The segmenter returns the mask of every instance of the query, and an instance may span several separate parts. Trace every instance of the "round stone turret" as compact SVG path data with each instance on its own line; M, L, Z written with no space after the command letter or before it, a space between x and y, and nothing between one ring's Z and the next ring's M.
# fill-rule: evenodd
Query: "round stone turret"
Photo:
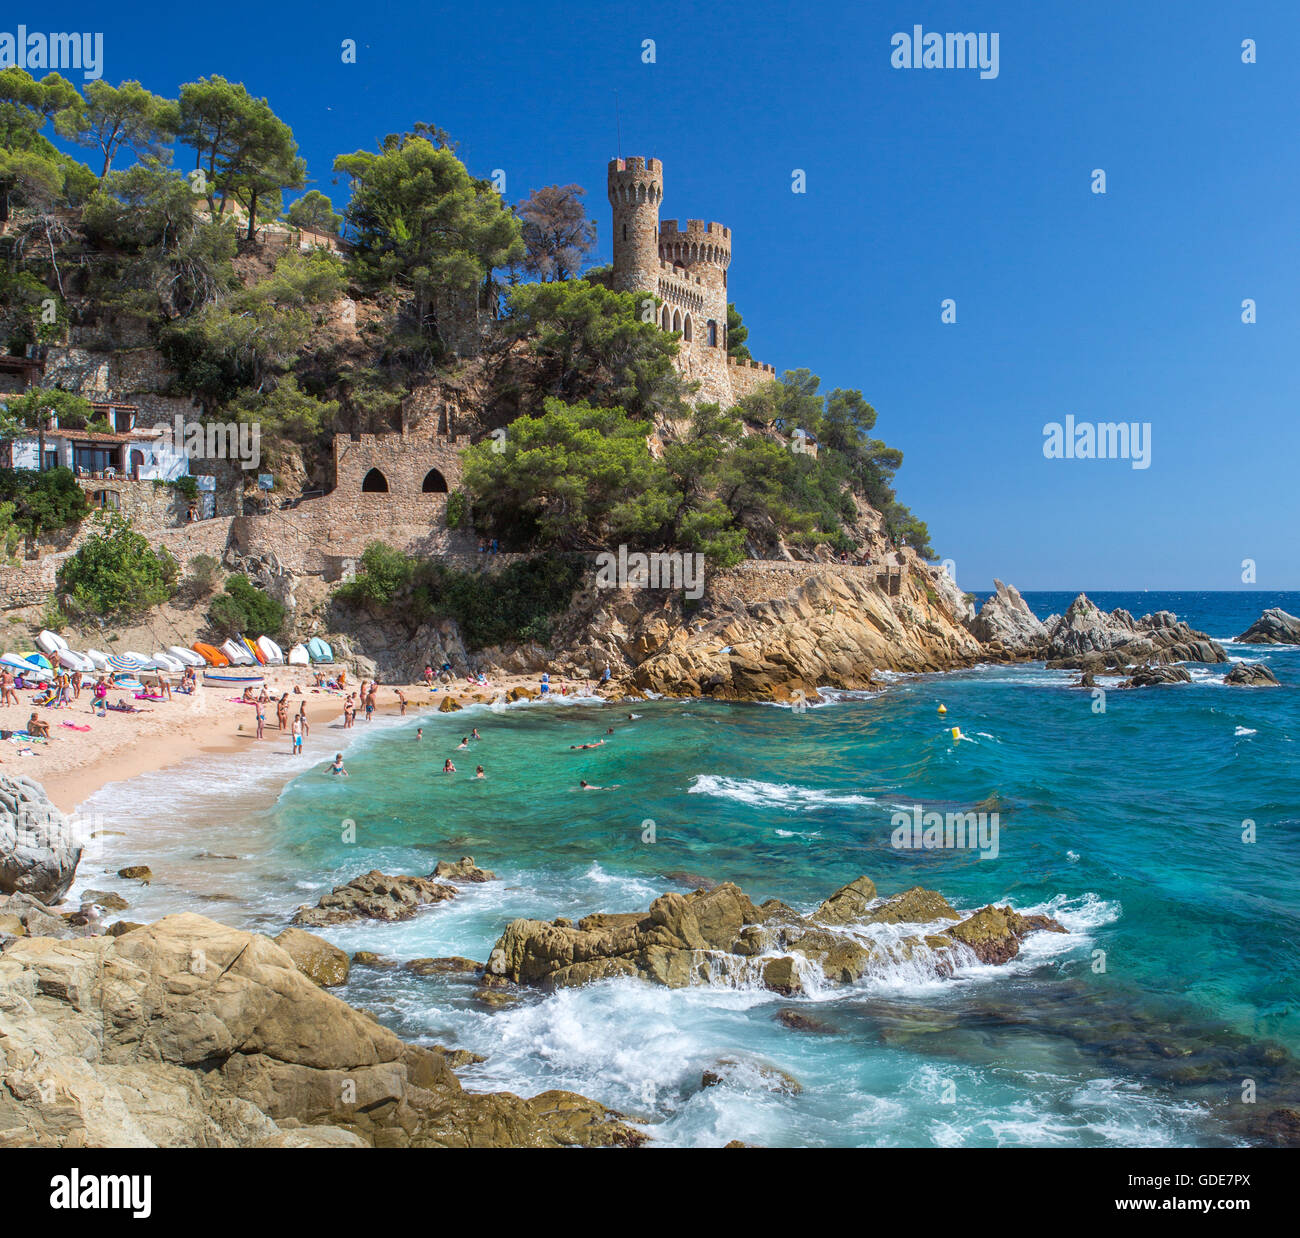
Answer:
M609 200L613 210L613 289L621 291L656 291L659 267L658 216L663 194L662 162L654 158L611 159L608 166L607 186Z

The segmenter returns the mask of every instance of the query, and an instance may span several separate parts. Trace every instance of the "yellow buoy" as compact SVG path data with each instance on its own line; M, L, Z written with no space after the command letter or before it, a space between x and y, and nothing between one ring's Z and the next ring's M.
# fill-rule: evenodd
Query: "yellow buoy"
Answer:
M962 739L963 737L959 727L955 727L951 728L951 738L955 741Z
M938 714L947 714L946 706L942 704L939 704L938 709Z

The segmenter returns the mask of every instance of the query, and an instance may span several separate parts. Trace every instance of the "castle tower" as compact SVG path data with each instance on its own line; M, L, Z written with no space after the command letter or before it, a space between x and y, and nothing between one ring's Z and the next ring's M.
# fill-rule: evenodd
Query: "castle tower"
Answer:
M731 230L718 223L692 219L683 230L675 219L664 221L659 232L659 254L661 261L684 269L694 280L698 280L703 296L703 306L695 339L696 346L726 349L725 333L727 316L727 272L731 259Z
M658 216L663 193L662 162L653 158L612 159L608 166L607 186L609 200L613 209L613 288L617 291L657 291L660 261Z

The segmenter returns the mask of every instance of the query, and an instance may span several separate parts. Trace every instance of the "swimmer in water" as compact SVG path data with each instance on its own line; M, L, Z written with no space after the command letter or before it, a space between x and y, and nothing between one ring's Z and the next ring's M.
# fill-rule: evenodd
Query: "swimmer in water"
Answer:
M333 763L330 768L330 773L334 775L349 776L343 764L343 758L341 753L337 753Z
M477 730L477 728L473 728L471 734L471 738L475 740L480 740L481 736Z
M446 773L453 773L457 772L455 767L451 759L447 758L444 765L443 772Z
M485 778L484 768L481 764L476 767L476 772L475 776L477 779L481 779Z
M584 790L597 790L616 789L620 784L612 784L608 787L588 783L586 780L580 780L580 788Z
M580 750L593 749L606 743L603 739L594 743L588 743L580 745L570 745L570 750Z
M468 737L463 737L461 743L457 746L457 750L463 750L468 748L469 744Z
M423 728L417 728L415 739L418 741L422 740L423 736Z

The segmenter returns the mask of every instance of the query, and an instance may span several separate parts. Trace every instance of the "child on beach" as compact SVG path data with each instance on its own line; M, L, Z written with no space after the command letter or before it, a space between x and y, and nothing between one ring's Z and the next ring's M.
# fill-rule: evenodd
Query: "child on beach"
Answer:
M407 705L407 700L403 692L399 689L394 689L399 702L400 712L400 716L405 716Z
M256 739L261 741L264 737L264 729L265 715L262 701L258 701L255 706L256 710Z
M302 734L302 721L301 717L295 717L292 726L292 753L295 757L301 755L303 735Z

